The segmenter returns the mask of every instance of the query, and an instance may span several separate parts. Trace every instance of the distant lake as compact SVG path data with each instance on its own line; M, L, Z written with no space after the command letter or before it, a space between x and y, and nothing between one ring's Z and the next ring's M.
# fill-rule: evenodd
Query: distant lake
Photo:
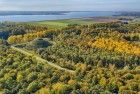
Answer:
M93 17L99 17L110 16L117 15L120 13L114 12L98 12L92 11L94 12L87 12L89 11L85 12L22 12L18 11L20 12L0 12L0 22L6 21L19 22L23 22L36 21L51 20L67 19L74 18L78 18Z

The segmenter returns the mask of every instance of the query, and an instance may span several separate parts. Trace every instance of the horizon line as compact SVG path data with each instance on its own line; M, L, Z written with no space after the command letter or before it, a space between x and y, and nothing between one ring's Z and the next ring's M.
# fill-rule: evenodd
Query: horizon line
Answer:
M140 11L135 10L127 11L123 10L125 11L121 10L123 11L116 10L118 11L116 11L102 10L97 10L99 11L95 10L97 11L91 10L81 10L71 11L67 10L69 11L61 10L0 10L0 12L140 12Z

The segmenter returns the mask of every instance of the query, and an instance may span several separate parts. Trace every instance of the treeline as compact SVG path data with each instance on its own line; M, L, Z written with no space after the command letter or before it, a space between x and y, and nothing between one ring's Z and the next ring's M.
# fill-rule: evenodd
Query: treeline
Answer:
M8 39L8 43L13 44L17 43L21 43L28 42L37 38L41 38L45 37L45 32L41 31L39 32L29 33L22 35L18 35L10 36Z
M29 33L31 33L39 31L43 31L48 29L47 26L35 25L31 24L17 23L3 22L1 23L0 24L0 38L7 39L9 36L14 35L23 35Z

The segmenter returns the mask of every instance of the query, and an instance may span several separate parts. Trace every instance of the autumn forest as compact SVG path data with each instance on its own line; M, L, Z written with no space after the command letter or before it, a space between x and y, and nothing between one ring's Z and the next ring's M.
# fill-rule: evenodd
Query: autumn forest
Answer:
M136 23L117 21L112 22L101 23L87 24L70 24L66 26L62 27L53 28L46 25L27 23L3 22L0 23L0 94L17 94L140 94L140 23Z

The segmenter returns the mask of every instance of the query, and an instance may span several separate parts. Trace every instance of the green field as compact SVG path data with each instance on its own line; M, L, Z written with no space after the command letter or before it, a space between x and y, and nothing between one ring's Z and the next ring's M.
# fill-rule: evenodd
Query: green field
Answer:
M96 23L110 22L115 21L112 17L112 19L106 18L78 18L76 19L69 19L55 20L50 20L42 21L28 22L31 24L48 25L50 27L55 28L53 27L57 28L58 26L58 28L63 27L65 27L70 24L86 25L88 25Z
M70 24L76 24L81 25L88 24L92 24L96 22L92 19L84 19L80 18L82 19L69 19L57 20L53 20L43 21L31 22L29 23L38 24L44 25L42 24L47 25L53 27L65 27Z

